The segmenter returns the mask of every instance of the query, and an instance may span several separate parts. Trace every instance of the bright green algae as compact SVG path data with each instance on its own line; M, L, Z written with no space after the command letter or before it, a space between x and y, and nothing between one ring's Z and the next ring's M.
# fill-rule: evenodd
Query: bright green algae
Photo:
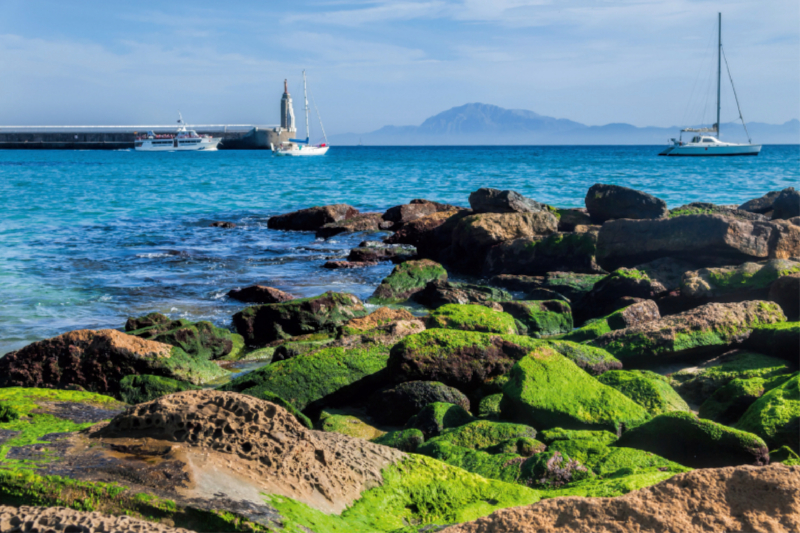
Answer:
M656 415L671 411L690 411L689 406L670 385L668 379L653 372L636 370L629 371L621 370L611 370L598 377L598 381L619 391L643 407L652 415Z
M520 325L519 332L534 337L544 337L557 335L571 331L573 327L573 320L570 305L566 302L558 300L524 300L520 301L506 302L502 304L504 311L512 315Z
M521 424L483 420L478 420L461 426L444 430L440 435L427 442L440 442L473 449L484 449L493 447L510 440L521 438L536 438L536 431L533 427Z
M135 404L147 402L168 394L190 390L200 390L201 387L193 385L187 382L172 379L159 376L147 375L130 375L123 378L120 382L120 396L123 401L129 404Z
M787 446L800 453L800 373L795 373L786 382L766 393L751 405L736 424L736 428L756 434L763 438L772 449L782 446Z
M702 270L713 292L718 293L734 292L738 290L747 290L766 289L776 280L780 277L800 272L800 265L796 262L785 260L770 260L766 264L760 265L753 263L747 263L733 267L709 268Z
M418 429L413 428L409 429L398 430L389 432L379 437L372 439L372 442L394 448L406 452L414 452L425 440L424 434Z
M414 428L418 429L428 438L439 435L446 429L460 426L473 421L474 417L461 406L443 402L435 402L428 405L410 419L406 424L406 428Z
M368 299L369 303L377 304L400 303L407 300L410 295L423 289L429 281L447 280L447 272L441 265L429 260L412 260L397 265L389 276L383 280L372 296Z
M172 320L165 316L158 313L151 313L143 319L154 325L132 330L127 330L129 325L134 328L138 319L129 319L126 329L128 334L172 345L181 349L188 354L203 359L211 360L216 359L237 359L244 346L244 340L242 336L231 332L226 329L217 327L206 321L192 322L186 319Z
M369 440L380 436L385 433L376 428L363 420L363 417L355 416L354 414L335 409L326 409L321 412L317 426L322 431L339 433L347 436Z
M491 309L485 306L472 304L446 304L432 311L426 320L427 326L431 328L442 328L446 329L504 334L517 334L517 328L513 317L509 314Z
M548 340L548 344L551 348L569 359L582 369L595 376L600 375L609 370L622 368L622 363L607 351L596 347L565 340Z
M577 342L589 342L605 334L615 330L623 329L627 326L622 318L622 314L626 311L627 307L616 311L605 317L589 320L580 328L574 330L560 338L563 340ZM639 279L634 276L622 276L621 271L617 271L614 273L621 277L632 277ZM634 271L642 276L646 277L646 273Z
M791 378L787 375L780 375L767 378L756 377L745 379L735 379L718 389L700 406L698 413L701 418L709 419L720 423L729 424L735 423L744 413L748 407L766 392L780 385Z

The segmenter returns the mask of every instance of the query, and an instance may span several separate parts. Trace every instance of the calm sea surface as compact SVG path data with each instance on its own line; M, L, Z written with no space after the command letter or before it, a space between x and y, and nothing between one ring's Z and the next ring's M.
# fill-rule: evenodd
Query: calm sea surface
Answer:
M347 272L320 269L326 258L341 257L367 236L353 235L322 241L309 234L267 230L266 221L273 214L315 205L344 202L363 210L380 210L418 197L467 206L468 193L482 186L516 190L531 198L557 206L582 206L586 190L596 182L619 184L643 190L665 199L671 208L696 200L735 205L770 191L800 184L800 146L766 146L759 157L731 158L657 158L660 147L512 147L428 148L334 147L322 158L274 158L267 150L206 153L136 153L132 151L0 151L0 355L34 341L79 328L121 328L127 317L158 310L175 318L206 319L225 326L243 305L224 296L229 289L255 283L269 284L302 297L330 290L346 290L366 298L392 267L388 265ZM208 227L213 220L233 221L238 227L228 230Z

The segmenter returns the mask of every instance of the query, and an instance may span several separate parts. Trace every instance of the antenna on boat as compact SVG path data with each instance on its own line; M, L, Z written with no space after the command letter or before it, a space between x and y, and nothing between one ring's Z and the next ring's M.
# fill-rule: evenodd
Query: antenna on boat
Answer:
M720 129L720 109L721 101L720 103L721 87L721 57L722 53L721 32L721 11L718 15L718 67L717 100L716 127L717 138L721 138Z

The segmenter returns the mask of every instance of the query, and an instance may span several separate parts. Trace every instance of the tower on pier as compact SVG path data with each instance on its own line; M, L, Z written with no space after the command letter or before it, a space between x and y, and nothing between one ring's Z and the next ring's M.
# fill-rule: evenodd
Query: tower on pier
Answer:
M291 132L296 132L295 119L292 102L292 99L288 91L288 85L287 80L284 80L284 93L281 100L281 128L285 129Z

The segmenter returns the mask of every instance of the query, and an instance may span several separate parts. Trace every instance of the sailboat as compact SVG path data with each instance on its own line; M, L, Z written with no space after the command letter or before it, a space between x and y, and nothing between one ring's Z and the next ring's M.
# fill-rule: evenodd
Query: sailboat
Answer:
M748 137L748 144L727 143L720 140L720 111L721 79L721 62L723 57L721 35L721 13L718 13L718 57L716 123L710 128L688 128L682 129L679 139L670 139L671 145L659 154L663 156L733 156L758 155L763 146L752 143L744 121L734 87L733 91L742 124ZM685 131L699 134L692 137L691 141L683 142L682 135ZM731 77L731 84L733 88L733 81ZM730 69L728 73L730 78Z
M309 108L306 73L303 69L304 97L305 113L306 133L307 135L305 139L290 139L277 145L272 144L271 147L274 155L285 156L314 156L326 154L329 148L327 139L321 119L317 110L318 117L320 121L320 125L325 142L319 145L310 145Z

